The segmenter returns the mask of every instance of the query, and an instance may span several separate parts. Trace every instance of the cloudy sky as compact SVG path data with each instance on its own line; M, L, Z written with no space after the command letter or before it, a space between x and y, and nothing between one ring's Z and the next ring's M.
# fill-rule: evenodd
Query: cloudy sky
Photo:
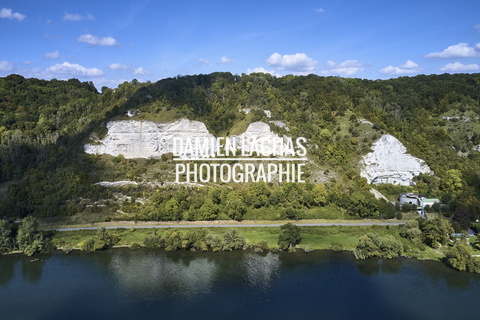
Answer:
M92 81L98 86L116 87L119 83L134 79L155 81L170 76L228 71L237 74L256 72L267 72L277 76L289 74L312 74L375 79L383 79L402 76L464 72L480 72L480 1L468 0L444 1L408 0L404 1L310 0L293 1L247 0L240 1L194 0L118 0L114 1L2 0L0 4L0 76L16 73L26 77L67 79L77 78L83 81Z

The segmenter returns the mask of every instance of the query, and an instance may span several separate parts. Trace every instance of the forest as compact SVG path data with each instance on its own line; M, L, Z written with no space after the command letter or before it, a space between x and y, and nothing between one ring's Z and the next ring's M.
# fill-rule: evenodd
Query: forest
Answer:
M423 75L382 80L372 80L319 76L315 75L274 77L268 74L233 75L229 73L182 76L143 83L134 79L113 89L103 87L99 92L91 82L29 79L13 74L0 79L0 216L14 220L31 215L41 218L77 218L89 222L115 220L152 220L156 221L233 219L270 220L324 218L328 219L399 218L413 208L393 203L401 192L417 192L427 196L441 199L441 204L428 209L450 218L456 231L468 230L480 217L480 74L457 74ZM169 184L169 173L174 165L170 156L163 156L159 159L126 159L120 156L86 154L82 146L93 138L105 136L107 121L125 119L128 110L135 110L137 115L133 118L163 122L184 118L203 121L211 132L218 136L226 136L244 131L250 122L278 120L288 124L291 136L308 138L311 165L307 170L307 183L254 183L238 185L217 184L200 187ZM417 176L414 186L406 187L388 184L373 186L390 200L377 200L369 191L371 187L360 175L359 161L361 156L369 152L372 143L386 133L396 136L407 148L409 153L424 160L435 174ZM136 180L136 185L104 187L98 181ZM271 127L280 134L286 132L280 127ZM267 119L264 110L269 110L273 116ZM246 108L252 110L248 115L241 111ZM374 125L363 124L360 119L366 120Z

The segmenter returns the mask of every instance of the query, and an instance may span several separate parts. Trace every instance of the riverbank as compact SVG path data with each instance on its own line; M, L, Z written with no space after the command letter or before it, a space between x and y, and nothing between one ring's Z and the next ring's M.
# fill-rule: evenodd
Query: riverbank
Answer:
M300 226L302 240L296 247L300 250L310 251L317 250L354 251L361 236L370 233L377 234L382 237L390 235L402 242L406 249L405 256L419 259L440 261L445 255L442 251L423 246L417 248L412 246L410 241L400 236L400 228L396 225L352 225L308 226L304 225ZM249 226L245 224L239 224L238 232L245 240L246 246L254 249L275 251L279 250L277 241L280 230L279 226ZM145 225L116 228L110 225L108 230L109 234L117 239L115 246L124 247L139 247L143 246L145 238L150 237L155 233L160 238L169 228L158 228L164 224L145 228ZM66 251L74 249L81 249L83 244L97 235L97 226L92 229L65 231L50 231L52 242L55 246ZM189 225L188 230L178 230L182 233L202 230L220 237L233 227L220 224L213 227Z

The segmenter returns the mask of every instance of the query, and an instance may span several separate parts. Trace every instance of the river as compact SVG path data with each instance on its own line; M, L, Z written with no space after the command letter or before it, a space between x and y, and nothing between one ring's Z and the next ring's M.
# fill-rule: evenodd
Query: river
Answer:
M454 271L440 263L401 258L392 260L374 259L363 261L355 260L351 253L337 253L326 251L287 253L255 253L247 251L209 253L191 252L171 252L143 249L116 249L102 252L42 255L34 258L18 255L0 256L0 314L2 319L266 319L453 319L467 316L476 317L479 299L480 275Z

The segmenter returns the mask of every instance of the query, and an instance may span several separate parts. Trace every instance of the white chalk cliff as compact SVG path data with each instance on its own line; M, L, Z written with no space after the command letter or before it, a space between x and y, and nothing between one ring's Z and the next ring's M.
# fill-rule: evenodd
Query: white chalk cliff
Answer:
M157 123L150 121L140 120L130 120L112 121L107 124L108 132L104 139L97 141L92 144L86 144L84 147L85 152L92 154L109 154L115 156L122 154L126 158L158 158L163 154L173 152L173 143L174 139L180 139L184 141L188 138L193 139L197 137L202 138L215 138L208 130L203 122L185 119L181 119L177 121L168 123Z
M251 153L255 151L265 152L264 156L277 155L290 155L285 153L289 150L293 150L287 144L287 137L285 136L281 137L272 131L270 127L267 123L261 121L250 123L245 132L238 136L232 136L236 138L237 146L239 149L243 149L247 153Z
M107 124L108 134L102 139L85 145L84 149L86 153L95 154L108 154L115 156L122 154L126 158L159 158L162 154L178 152L180 150L174 150L174 141L182 140L184 147L187 140L194 141L197 137L203 142L205 138L210 139L215 139L214 135L210 133L203 122L185 119L181 119L177 121L168 123L157 123L150 121L140 120L128 120L112 121ZM250 152L254 151L250 142L257 141L257 145L261 144L261 149L279 154L283 150L288 150L286 143L286 136L282 137L272 132L269 125L263 122L256 122L250 124L245 132L235 138L237 148L243 148L246 152ZM241 144L243 138L245 143Z
M360 163L362 167L360 175L366 178L369 183L379 184L384 183L389 183L407 186L414 185L413 178L421 173L431 173L431 169L426 165L424 161L411 155L406 153L406 148L399 140L389 134L383 136L372 145L372 152L364 156Z

